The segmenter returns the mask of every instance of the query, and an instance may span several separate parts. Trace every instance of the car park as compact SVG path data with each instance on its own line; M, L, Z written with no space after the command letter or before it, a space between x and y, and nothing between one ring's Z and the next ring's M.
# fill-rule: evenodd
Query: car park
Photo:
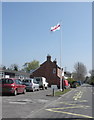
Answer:
M25 79L22 81L24 86L25 84L26 86L26 91L32 91L32 92L36 90L39 90L39 85L37 81L35 80L37 79Z
M8 93L15 95L15 97L18 93L22 93L25 94L26 90L26 86L22 84L22 83L20 79L12 78L3 78L1 79L0 80L1 93L4 94L10 94Z

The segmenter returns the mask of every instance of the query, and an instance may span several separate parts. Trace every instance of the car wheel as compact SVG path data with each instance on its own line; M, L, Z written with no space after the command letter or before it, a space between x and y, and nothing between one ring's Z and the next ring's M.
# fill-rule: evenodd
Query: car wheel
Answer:
M33 88L32 91L33 93L35 90L35 88Z
M16 89L13 94L15 97L17 94L17 89Z
M30 91L26 89L26 92Z
M42 89L45 90L45 89L44 85Z
M26 89L24 89L23 94L27 93L26 92Z
M47 87L44 88L47 90Z
M37 91L41 90L39 89L38 87Z

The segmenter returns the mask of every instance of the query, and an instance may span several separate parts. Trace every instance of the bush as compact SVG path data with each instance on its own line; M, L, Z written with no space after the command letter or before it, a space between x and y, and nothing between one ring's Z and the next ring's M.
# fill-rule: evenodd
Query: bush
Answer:
M89 83L89 84L94 85L94 76L91 76Z
M70 84L72 84L75 80L73 78L69 78L67 79Z
M74 83L77 81L72 78L69 78L67 79L70 85L70 87L74 87Z

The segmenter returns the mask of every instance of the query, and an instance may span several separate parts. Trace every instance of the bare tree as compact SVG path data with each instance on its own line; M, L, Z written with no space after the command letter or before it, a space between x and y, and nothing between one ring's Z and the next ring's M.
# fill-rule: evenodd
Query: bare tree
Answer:
M82 81L82 83L85 79L87 72L87 71L86 67L83 63L79 62L75 64L74 67L73 78L78 81Z

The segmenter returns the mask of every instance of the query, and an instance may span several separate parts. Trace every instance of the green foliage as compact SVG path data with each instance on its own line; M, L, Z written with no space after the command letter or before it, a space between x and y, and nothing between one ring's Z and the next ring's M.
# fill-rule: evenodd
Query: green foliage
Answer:
M94 76L91 76L89 83L89 84L94 85Z
M64 94L70 91L72 89L64 89L63 93L62 91L57 91L55 92L55 96L59 96Z
M69 78L67 79L70 84L72 84L75 80L73 78Z
M70 87L76 87L75 84L76 82L77 81L72 78L69 78L67 79L70 85Z
M29 71L34 70L39 67L39 61L35 60L33 60L33 61L25 63L23 66L24 67L23 71L24 70L27 72L31 72Z

